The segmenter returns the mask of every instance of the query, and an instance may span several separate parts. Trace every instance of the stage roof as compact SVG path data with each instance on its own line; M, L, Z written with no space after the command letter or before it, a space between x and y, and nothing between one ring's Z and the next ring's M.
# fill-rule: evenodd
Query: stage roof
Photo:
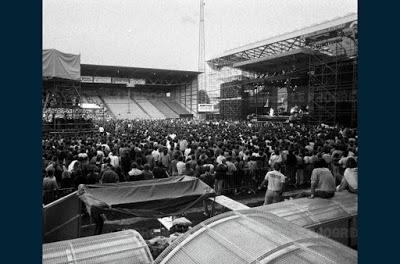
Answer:
M146 83L157 84L162 84L163 82L167 84L178 83L185 83L191 81L201 72L176 70L164 69L144 68L121 66L98 65L90 64L81 64L81 75L84 76L114 77L117 78L128 78L145 79Z
M273 71L276 69L282 69L283 66L287 64L289 66L295 65L299 67L308 65L308 60L310 55L316 54L320 57L329 57L328 55L318 52L308 48L302 48L293 50L265 57L254 59L249 60L242 62L234 63L233 67L248 71L256 72L260 72Z
M342 17L337 18L301 29L286 33L263 40L252 43L229 50L218 56L211 58L207 62L211 67L218 68L226 66L232 66L232 64L249 60L277 54L295 49L303 48L308 46L306 39L312 39L316 36L325 37L329 35L330 32L341 30L353 23L357 22L358 16L355 12Z

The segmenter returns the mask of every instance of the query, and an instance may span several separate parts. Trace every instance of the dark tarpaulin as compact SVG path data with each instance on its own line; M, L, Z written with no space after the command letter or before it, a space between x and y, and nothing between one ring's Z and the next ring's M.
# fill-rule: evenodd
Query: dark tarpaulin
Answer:
M129 215L151 218L158 218L167 216L178 215L192 207L198 202L216 195L214 190L198 178L187 176L179 176L170 178L128 182L91 185L86 185L79 191L81 200L85 203L88 208L99 207L106 212L108 211L117 212Z

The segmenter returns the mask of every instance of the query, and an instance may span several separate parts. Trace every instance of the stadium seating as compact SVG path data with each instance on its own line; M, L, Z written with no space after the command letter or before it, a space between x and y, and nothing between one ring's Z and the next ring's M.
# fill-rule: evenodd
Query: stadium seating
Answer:
M160 112L164 114L166 118L179 118L179 114L178 114L171 109L163 100L159 99L149 99L149 100Z
M122 119L155 119L178 118L182 115L191 114L186 108L173 99L165 97L165 94L158 94L154 92L148 92L144 91L136 92L132 92L130 98L124 93L118 91L110 92L110 91L99 94L98 91L88 90L84 92L81 92L81 97L80 99L81 103L91 103L99 105L101 107L106 109L106 117L110 116L111 118Z
M179 115L182 114L189 114L191 113L182 106L182 105L175 101L171 99L163 99L162 101L177 114Z
M164 119L167 117L159 110L145 97L141 95L135 95L132 97L135 102L148 114L151 119Z
M118 120L119 119L147 119L151 118L136 104L136 102L129 98L125 96L114 96L107 95L100 97L108 107Z

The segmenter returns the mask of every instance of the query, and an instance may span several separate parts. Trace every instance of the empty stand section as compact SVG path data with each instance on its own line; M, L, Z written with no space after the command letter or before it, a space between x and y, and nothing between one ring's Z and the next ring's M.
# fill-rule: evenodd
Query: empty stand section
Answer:
M105 103L117 119L148 119L149 117L132 99L126 96L117 95L113 96L109 95L105 95L101 97L104 101Z
M182 106L182 105L175 101L171 99L163 99L163 102L170 107L173 111L179 115L187 115L191 113Z
M149 101L145 96L137 94L134 94L132 97L135 102L148 114L151 119L165 119L166 117L162 112Z
M162 99L149 99L150 102L162 113L163 113L166 118L179 118L179 114L178 114L171 109Z
M165 91L161 91L156 89L141 88L133 88L123 87L120 85L111 84L98 86L97 88L95 84L84 84L84 87L81 91L80 96L81 94L80 103L90 103L98 105L105 110L105 118L126 119L172 119L185 117L191 114L185 107L173 98L167 97Z

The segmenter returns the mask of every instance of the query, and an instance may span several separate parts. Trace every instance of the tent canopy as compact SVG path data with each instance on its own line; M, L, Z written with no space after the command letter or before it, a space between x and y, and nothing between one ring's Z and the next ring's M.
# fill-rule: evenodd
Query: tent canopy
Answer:
M80 55L78 55L63 53L57 50L53 49L42 50L42 74L44 78L58 78L71 80L80 81L81 77Z
M106 184L86 185L80 188L79 194L81 199L90 211L92 207L100 208L105 211L111 211L118 212L129 215L153 218L156 218L180 214L196 204L198 202L215 195L214 190L198 178L187 176L179 176L170 178L127 182Z

